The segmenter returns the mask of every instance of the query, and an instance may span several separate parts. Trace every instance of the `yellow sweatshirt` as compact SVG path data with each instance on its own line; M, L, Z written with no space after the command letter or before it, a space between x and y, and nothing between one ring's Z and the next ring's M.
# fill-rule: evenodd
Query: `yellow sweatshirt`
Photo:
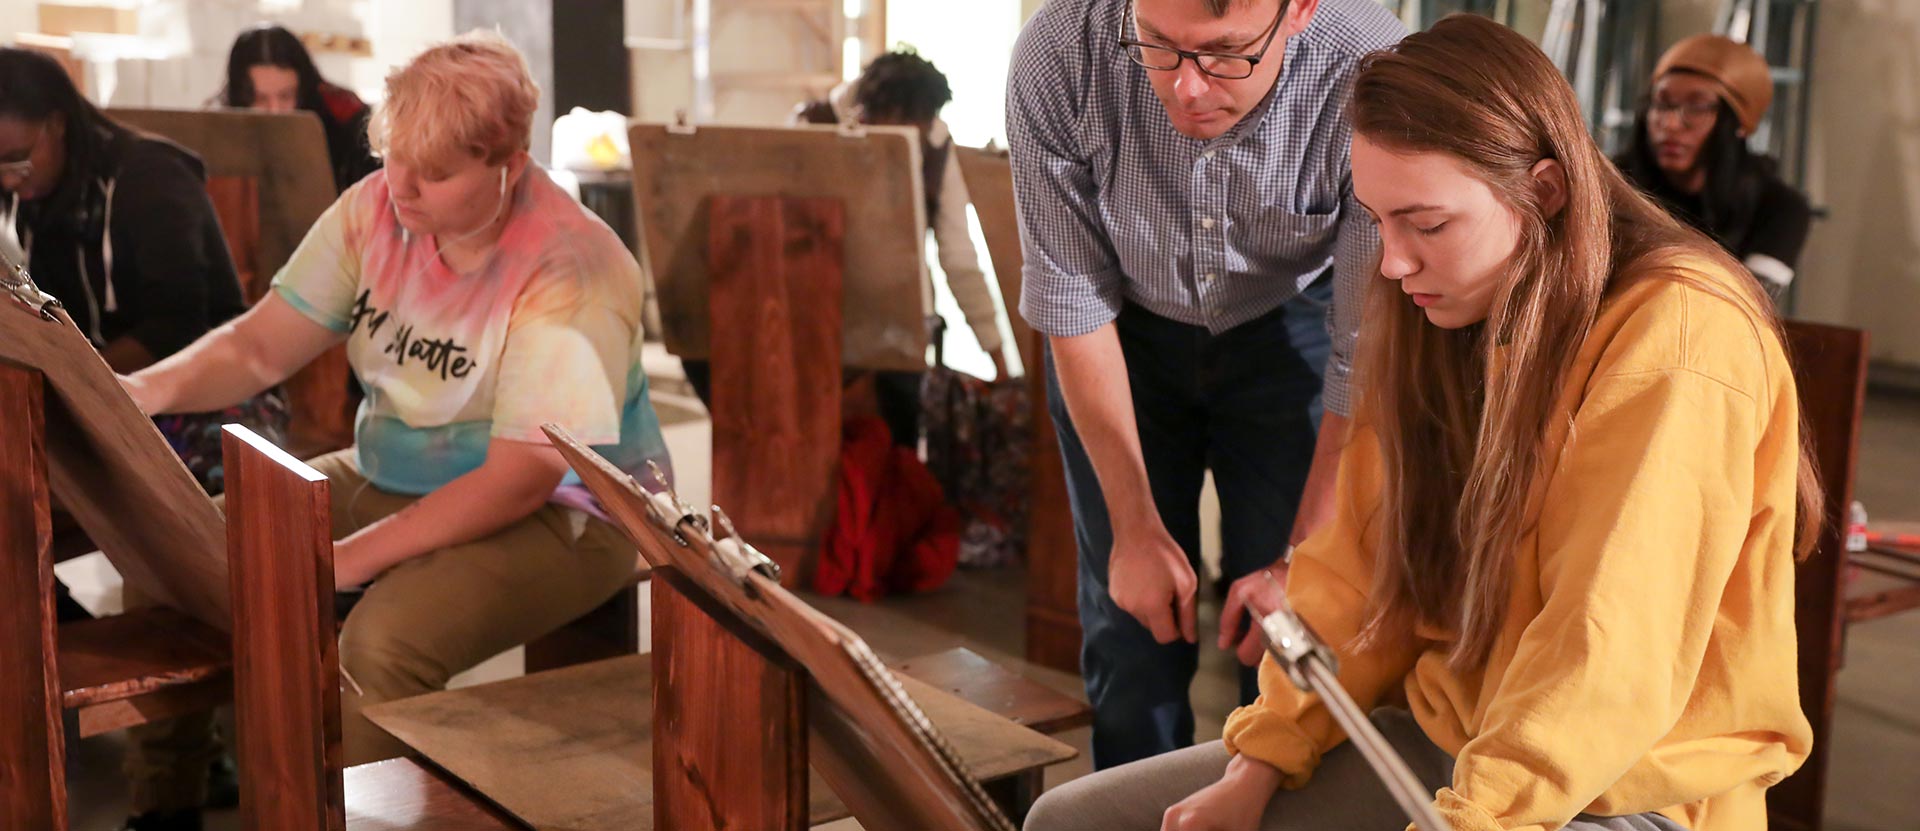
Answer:
M1395 642L1357 654L1345 646L1359 633L1374 567L1366 525L1379 504L1383 478L1378 443L1362 416L1341 459L1335 517L1295 552L1287 595L1295 608L1339 654L1341 684L1366 709L1399 683L1427 736L1457 759L1452 785L1436 794L1436 805L1458 831L1558 829L1579 812L1619 816L1656 810L1695 831L1747 831L1766 827L1764 790L1798 768L1812 744L1797 692L1792 549L1795 522L1798 409L1790 369L1777 338L1729 303L1695 287L1656 277L1629 286L1610 299L1572 367L1547 442L1545 498L1536 529L1516 552L1506 623L1483 670L1461 674L1445 665L1450 633L1424 624ZM1303 787L1322 754L1345 738L1318 699L1297 692L1270 658L1260 667L1261 698L1231 714L1224 731L1227 748L1279 767L1289 788ZM1692 274L1732 293L1736 277L1704 261L1690 260Z

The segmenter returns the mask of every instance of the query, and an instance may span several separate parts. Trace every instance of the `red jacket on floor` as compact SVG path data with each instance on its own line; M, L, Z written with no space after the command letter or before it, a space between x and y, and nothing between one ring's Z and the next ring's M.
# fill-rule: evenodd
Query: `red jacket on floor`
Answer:
M866 416L847 419L844 425L837 505L834 519L825 534L813 588L824 595L848 594L866 603L892 592L922 592L942 586L957 567L960 519L957 511L947 504L939 483L911 451L894 445L886 424L880 418Z

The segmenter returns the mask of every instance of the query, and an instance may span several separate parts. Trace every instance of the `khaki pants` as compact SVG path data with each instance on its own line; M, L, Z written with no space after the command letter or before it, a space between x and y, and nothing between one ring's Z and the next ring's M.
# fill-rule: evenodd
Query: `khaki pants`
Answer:
M1052 789L1034 805L1024 824L1024 831L1152 831L1161 827L1165 812L1176 803L1222 778L1232 757L1218 740L1101 771ZM1400 831L1409 827L1408 820L1362 755L1349 741L1327 752L1305 788L1279 791L1268 804L1259 827L1261 831ZM1383 707L1372 712L1370 719L1430 793L1451 784L1455 760L1428 738L1408 711ZM1580 814L1562 828L1566 831L1686 831L1682 826L1657 813L1610 817Z
M491 657L550 632L596 608L633 580L639 559L633 545L608 523L550 504L487 538L425 554L400 564L377 578L346 620L339 640L340 669L352 681L343 683L341 696L345 763L352 766L406 754L408 748L363 717L365 707L443 689L450 677ZM181 810L204 802L207 767L218 751L210 713L134 729L126 770L132 782L135 812ZM341 539L406 507L418 498L387 493L370 486L355 466L351 449L313 459L310 464L330 480L333 538Z

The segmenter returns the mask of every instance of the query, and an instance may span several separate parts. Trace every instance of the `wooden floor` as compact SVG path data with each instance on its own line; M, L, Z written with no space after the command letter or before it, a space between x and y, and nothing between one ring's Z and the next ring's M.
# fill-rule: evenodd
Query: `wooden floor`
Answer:
M1920 822L1920 712L1920 612L1855 626L1848 642L1848 666L1842 674L1828 826L1831 831L1913 831ZM815 598L818 605L862 634L881 655L900 659L963 645L1004 664L1020 666L1023 638L1024 576L1016 570L960 573L947 588L933 594L866 605L843 599ZM1858 494L1873 516L1920 518L1920 399L1875 394L1868 401ZM125 794L118 770L123 735L111 734L80 743L73 780L74 831L107 831L123 816ZM1237 693L1227 655L1208 649L1193 689L1200 737L1216 738ZM663 417L685 495L699 505L705 495L704 424L678 408ZM95 558L88 558L61 566L84 602L112 603L117 579ZM1085 773L1089 730L1081 727L1058 737L1084 751L1082 759L1050 770L1048 786ZM519 655L511 652L462 678L488 681L519 673ZM1033 677L1066 692L1079 692L1077 677L1022 666ZM211 817L209 829L228 831L239 827L230 814ZM1210 630L1218 607L1203 608L1202 632ZM846 820L828 828L845 831L859 826Z

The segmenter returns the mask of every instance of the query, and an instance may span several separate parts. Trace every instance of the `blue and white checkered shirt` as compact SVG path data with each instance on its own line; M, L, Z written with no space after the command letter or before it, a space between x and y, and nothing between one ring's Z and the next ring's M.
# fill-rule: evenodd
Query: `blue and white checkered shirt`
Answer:
M1033 328L1054 336L1082 335L1114 320L1127 300L1167 318L1220 333L1261 316L1291 300L1332 266L1336 292L1327 318L1333 346L1323 396L1327 409L1349 415L1349 382L1362 308L1379 244L1377 231L1351 194L1348 101L1360 58L1405 36L1401 22L1374 0L1324 0L1307 29L1287 41L1276 92L1223 136L1207 142L1176 133L1144 70L1130 61L1116 44L1128 0L1049 0L1026 25L1015 47L1008 92L1009 132L1024 256L1021 313Z

